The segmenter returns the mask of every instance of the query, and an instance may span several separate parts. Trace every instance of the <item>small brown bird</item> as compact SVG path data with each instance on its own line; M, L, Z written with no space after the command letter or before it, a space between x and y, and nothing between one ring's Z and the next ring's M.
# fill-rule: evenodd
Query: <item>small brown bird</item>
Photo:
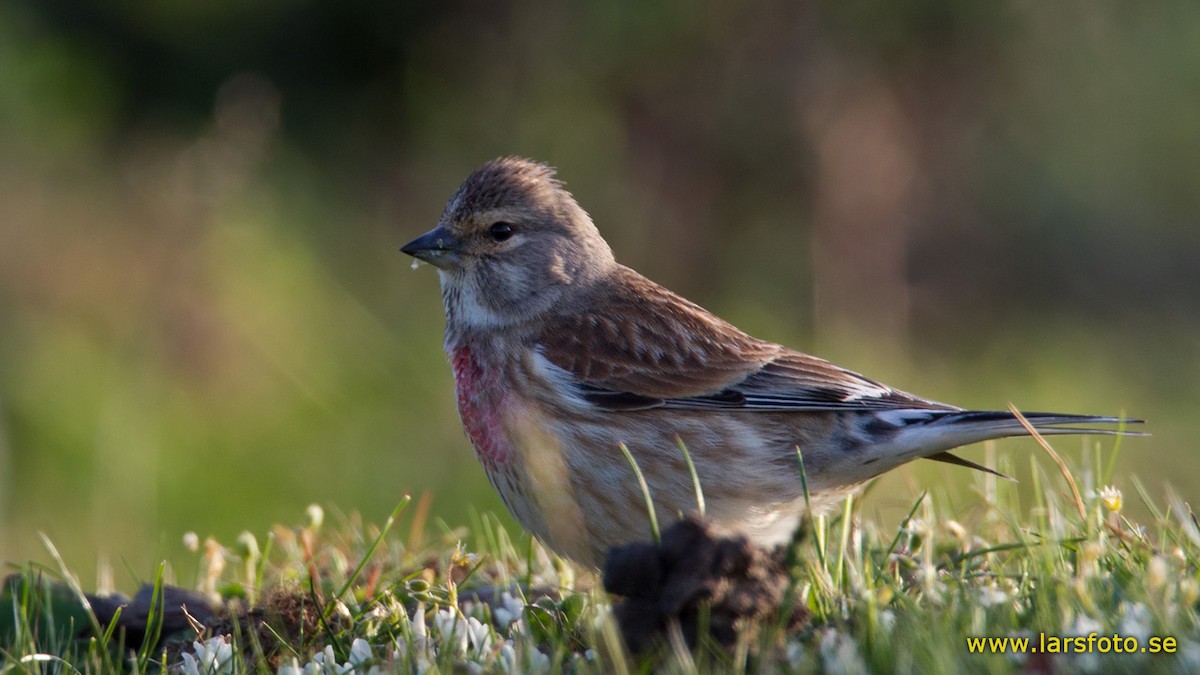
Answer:
M404 246L401 250L438 268L446 316L445 348L453 368L459 413L468 436L491 481L516 519L553 549L580 562L598 566L611 546L649 537L648 515L643 494L621 446L626 446L644 474L660 523L697 509L697 493L680 444L691 454L709 517L718 527L744 532L760 544L786 541L806 506L795 451L801 451L813 509L826 509L876 476L918 457L990 470L950 454L947 450L984 440L1027 433L1010 412L965 410L905 393L815 357L752 336L619 263L589 217L544 164L510 156L487 163L474 172L451 197L436 228ZM1027 412L1028 421L1043 434L1113 434L1121 431L1072 425L1136 423L1121 418Z

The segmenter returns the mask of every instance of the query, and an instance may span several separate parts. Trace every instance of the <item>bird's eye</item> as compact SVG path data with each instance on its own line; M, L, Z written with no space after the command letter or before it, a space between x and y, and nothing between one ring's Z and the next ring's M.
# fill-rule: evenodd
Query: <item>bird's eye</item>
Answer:
M489 230L490 236L497 241L504 241L512 237L514 233L514 227L510 223L501 221L493 224Z

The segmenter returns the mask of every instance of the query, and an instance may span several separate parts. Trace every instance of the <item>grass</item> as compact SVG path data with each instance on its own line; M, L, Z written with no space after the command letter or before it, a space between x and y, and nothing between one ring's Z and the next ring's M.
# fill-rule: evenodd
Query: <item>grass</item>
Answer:
M799 597L812 616L801 628L786 631L787 617L769 617L743 631L737 643L726 649L702 638L693 649L675 625L665 632L659 650L636 656L627 653L598 577L555 557L526 536L513 537L491 515L476 515L469 530L431 524L405 501L380 528L351 515L328 518L315 508L302 526L277 526L262 539L245 534L233 545L197 544L196 575L190 585L260 611L197 633L191 628L166 637L157 649L125 650L124 635L81 609L80 592L69 570L25 567L25 579L57 579L60 583L11 585L0 611L0 674L158 672L164 665L176 672L366 673L377 672L884 672L1194 672L1200 668L1200 526L1187 503L1170 492L1157 499L1132 478L1128 496L1110 487L1112 462L1097 450L1081 456L1075 469L1059 457L1048 470L1034 457L1026 487L975 473L973 501L955 505L928 493L913 496L910 512L892 528L863 518L857 500L847 499L837 513L805 522L789 555L789 596ZM969 638L1019 638L1066 654L975 653ZM1150 515L1146 523L1134 523L1123 514L1135 494ZM173 573L159 569L152 583L156 591ZM73 639L79 627L94 638ZM1112 652L1132 645L1135 653Z

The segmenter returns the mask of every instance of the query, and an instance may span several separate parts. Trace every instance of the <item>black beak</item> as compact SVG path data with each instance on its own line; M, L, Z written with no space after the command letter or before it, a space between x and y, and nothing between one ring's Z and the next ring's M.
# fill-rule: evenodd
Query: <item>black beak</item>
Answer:
M448 269L453 267L458 263L461 241L450 234L444 227L440 225L403 246L400 250L404 253L443 269Z

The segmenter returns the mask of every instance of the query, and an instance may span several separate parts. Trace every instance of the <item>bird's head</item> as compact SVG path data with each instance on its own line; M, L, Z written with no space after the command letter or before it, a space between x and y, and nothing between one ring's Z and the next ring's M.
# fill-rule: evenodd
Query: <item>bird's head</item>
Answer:
M608 274L615 265L612 253L588 216L554 176L554 170L547 165L516 157L505 157L488 162L473 172L451 197L436 227L403 247L401 251L438 267L448 312L454 310L455 319L474 326L508 326L557 309L578 290Z

